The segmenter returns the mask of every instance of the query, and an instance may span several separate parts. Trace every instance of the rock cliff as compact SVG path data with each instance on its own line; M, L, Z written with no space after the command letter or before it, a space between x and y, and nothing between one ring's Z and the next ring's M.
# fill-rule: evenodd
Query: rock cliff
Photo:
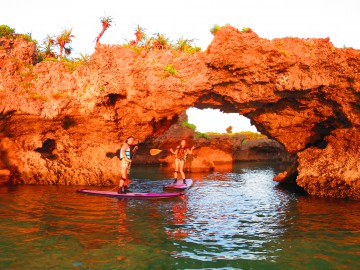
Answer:
M290 170L279 175L277 181L293 178L309 193L317 196L360 199L359 131L360 117L360 51L349 48L343 49L335 48L328 39L312 39L286 38L269 40L260 38L250 29L242 32L230 26L220 28L206 51L192 54L169 50L144 51L139 54L121 46L98 45L88 64L81 65L74 71L61 61L44 61L36 64L36 51L34 45L20 40L11 41L0 39L0 140L1 166L10 170L9 181L14 183L63 184L88 184L97 185L110 183L118 174L118 162L111 153L116 153L121 142L129 135L134 135L141 141L163 134L188 107L209 108L218 108L225 112L235 112L250 118L259 131L282 144L288 152L299 157ZM170 64L174 71L169 73Z
M188 156L185 165L186 170L192 172L220 170L227 168L232 169L232 162L243 161L279 161L288 163L294 160L294 157L287 153L282 145L274 140L266 138L261 138L257 139L240 133L228 134L222 134L200 133L187 126L188 120L186 113L182 113L179 117L178 121L174 124L165 132L161 135L150 138L140 144L140 147L136 154L136 164L155 164L165 166L172 168L174 165L174 157L169 150L171 148L175 149L179 144L182 139L186 139L189 147L195 146L193 154ZM149 149L156 149L163 150L158 154L153 156L149 155Z

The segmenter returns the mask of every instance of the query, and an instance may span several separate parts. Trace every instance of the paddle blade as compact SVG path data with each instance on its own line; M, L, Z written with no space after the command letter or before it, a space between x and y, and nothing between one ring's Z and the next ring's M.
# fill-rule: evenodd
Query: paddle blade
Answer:
M158 154L163 151L159 149L150 149L150 155L151 155L153 156Z

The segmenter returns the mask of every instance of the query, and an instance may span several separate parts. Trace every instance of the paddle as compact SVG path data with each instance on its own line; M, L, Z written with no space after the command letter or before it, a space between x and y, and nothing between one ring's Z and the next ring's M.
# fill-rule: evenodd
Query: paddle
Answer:
M162 152L164 150L156 149L150 149L150 155L154 156Z
M162 152L163 151L165 150L157 149L150 149L150 155L154 156ZM194 149L195 149L195 147L191 148Z

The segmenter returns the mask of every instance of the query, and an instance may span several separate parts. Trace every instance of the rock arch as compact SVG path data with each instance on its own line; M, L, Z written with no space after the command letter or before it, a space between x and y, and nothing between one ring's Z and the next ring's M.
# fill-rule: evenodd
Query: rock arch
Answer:
M360 117L360 51L349 48L343 49L335 48L328 39L314 39L282 38L270 40L260 38L250 29L244 33L229 25L220 29L205 52L192 54L169 51L135 52L121 46L98 45L89 65L80 66L72 74L60 63L38 63L32 72L37 79L28 88L26 93L37 93L32 96L22 94L25 87L15 83L21 81L20 75L15 73L13 67L20 64L12 60L8 54L3 52L1 85L2 85L0 109L6 117L2 117L2 140L0 147L5 151L13 148L6 158L24 174L28 176L33 168L46 179L48 171L63 170L64 182L75 184L98 184L106 181L118 173L115 159L109 160L104 153L112 152L124 138L133 133L141 140L161 134L173 124L181 113L190 107L219 108L226 112L236 112L249 118L260 132L278 141L291 153L296 154L298 158L293 170L279 175L278 180L297 175L296 182L312 195L360 199L359 131ZM33 150L41 146L41 142L50 137L55 140L58 159L44 164ZM64 125L64 116L69 117L74 125ZM176 71L170 74L165 67L171 64ZM20 124L27 120L27 129Z

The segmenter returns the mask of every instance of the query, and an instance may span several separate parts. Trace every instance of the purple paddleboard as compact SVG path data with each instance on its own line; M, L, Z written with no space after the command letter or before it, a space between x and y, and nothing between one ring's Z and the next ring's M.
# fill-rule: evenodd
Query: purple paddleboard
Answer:
M193 182L193 180L191 179L187 179L185 180L186 184L183 184L183 180L179 180L175 183L168 184L164 186L164 189L174 189L185 190L192 186Z
M184 192L180 192L162 193L128 193L120 194L115 191L107 191L95 190L81 189L76 191L76 192L86 194L94 195L111 197L122 198L133 198L140 199L161 198L166 198L175 197L179 196L184 195Z

